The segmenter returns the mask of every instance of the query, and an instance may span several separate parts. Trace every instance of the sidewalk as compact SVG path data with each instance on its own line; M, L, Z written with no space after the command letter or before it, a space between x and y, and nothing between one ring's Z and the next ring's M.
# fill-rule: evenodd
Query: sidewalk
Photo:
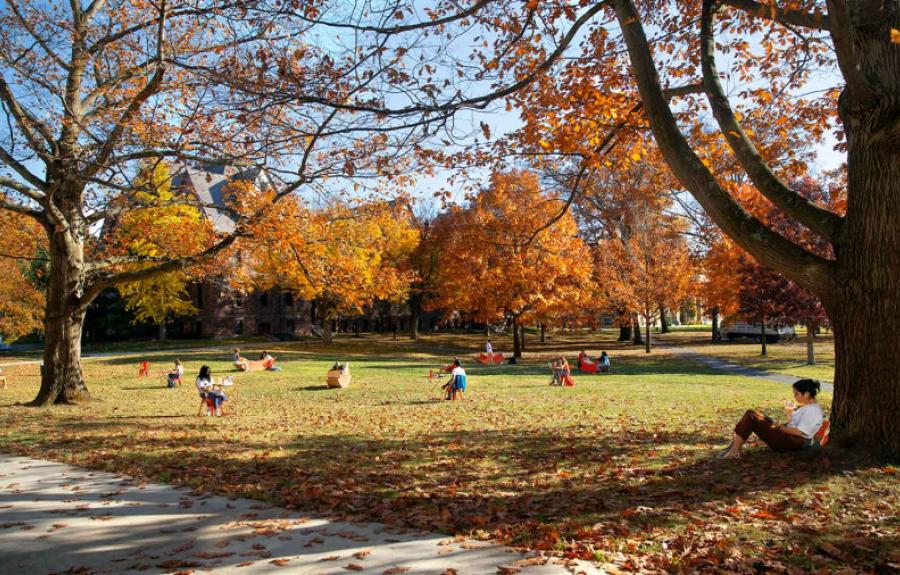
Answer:
M540 575L603 574L589 563L538 558L497 545L425 533L406 534L376 523L348 523L310 517L252 500L231 499L159 484L151 484L103 472L94 472L59 463L0 454L0 569L3 573L92 575L129 573L226 574L254 575L262 573L332 575L353 573L429 575L504 574Z

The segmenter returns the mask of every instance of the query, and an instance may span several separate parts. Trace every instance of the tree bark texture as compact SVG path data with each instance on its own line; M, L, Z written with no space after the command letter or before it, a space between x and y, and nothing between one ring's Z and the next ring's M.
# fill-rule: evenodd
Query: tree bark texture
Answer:
M513 317L512 323L513 341L513 358L514 362L522 357L522 348L520 338L520 333L518 319L519 318Z
M812 325L807 325L806 345L807 357L807 365L815 365L816 362L815 357L815 332L816 326Z
M540 341L541 343L545 343L545 335L546 327L544 323L540 323Z
M91 397L84 383L81 364L81 337L87 302L82 301L84 286L84 261L82 240L69 230L52 229L48 232L51 256L44 325L45 346L40 388L32 404L38 406L56 403L71 403Z
M634 337L633 342L634 345L643 345L643 339L641 331L641 327L636 313L633 318L633 325L632 332Z
M660 306L659 308L661 331L664 334L670 332L668 321L666 315L666 309L664 306Z
M761 325L761 334L760 338L761 348L761 356L767 356L767 342L766 323L766 317L762 316L760 321Z
M523 324L520 328L521 348L522 350L526 350L526 334L525 327Z

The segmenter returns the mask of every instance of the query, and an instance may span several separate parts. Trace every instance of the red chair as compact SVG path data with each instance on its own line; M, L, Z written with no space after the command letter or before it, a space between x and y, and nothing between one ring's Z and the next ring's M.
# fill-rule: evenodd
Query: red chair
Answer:
M139 372L138 377L149 377L149 361L142 361L139 365Z
M822 447L828 443L830 435L830 422L826 419L811 439L809 444L807 447L811 448Z

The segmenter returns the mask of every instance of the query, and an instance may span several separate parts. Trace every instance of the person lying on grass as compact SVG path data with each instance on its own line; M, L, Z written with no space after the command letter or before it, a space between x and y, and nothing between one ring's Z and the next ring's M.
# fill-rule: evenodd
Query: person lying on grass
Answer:
M783 411L790 418L786 423L780 424L756 410L748 410L735 427L732 443L717 455L721 458L740 458L742 447L752 433L756 433L759 438L775 451L784 452L800 450L808 446L813 437L822 425L824 420L824 413L815 398L820 388L820 383L812 379L801 379L793 384L793 394L797 405L787 403Z

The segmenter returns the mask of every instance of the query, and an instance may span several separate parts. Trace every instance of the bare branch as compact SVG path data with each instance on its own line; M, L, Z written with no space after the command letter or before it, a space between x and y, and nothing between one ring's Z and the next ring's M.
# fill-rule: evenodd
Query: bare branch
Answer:
M828 15L817 13L810 13L799 10L779 7L773 4L767 4L751 0L724 0L724 4L744 11L753 16L775 21L784 24L820 30L828 30L831 23Z

